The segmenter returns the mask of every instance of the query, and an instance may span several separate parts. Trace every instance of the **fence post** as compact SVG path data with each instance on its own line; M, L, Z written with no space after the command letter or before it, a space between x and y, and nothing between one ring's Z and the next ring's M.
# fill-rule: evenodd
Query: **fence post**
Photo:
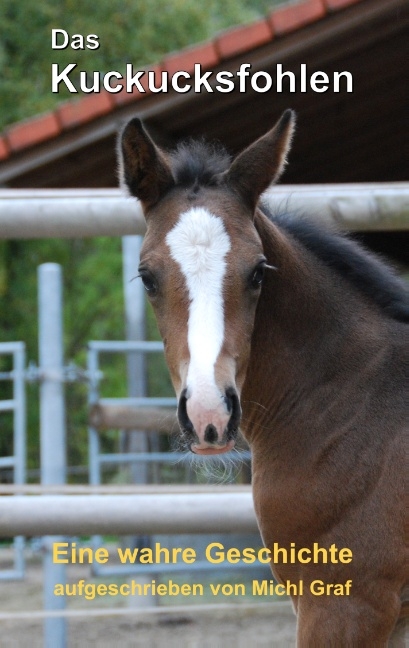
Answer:
M146 336L145 307L145 295L143 285L140 279L137 279L141 248L143 240L142 236L128 236L122 236L123 276L126 329L126 337L128 341L136 341L145 340ZM135 352L127 352L127 371L128 395L134 397L146 395L146 354ZM127 446L128 452L136 452L145 453L149 451L148 436L146 431L136 429L130 432L124 432L128 442ZM148 464L143 461L136 464L131 464L131 478L133 483L144 484L148 483ZM133 546L150 546L150 536L140 536L133 538L129 537L124 540ZM141 606L141 597L129 597L128 604L132 606ZM144 599L142 605L147 606L155 604L155 598L150 595ZM142 574L142 582L148 582L148 578Z
M143 285L140 280L134 280L138 274L138 270L142 237L138 236L127 236L122 238L123 275L126 329L126 338L130 341L139 341L145 339L145 302ZM144 396L146 392L145 375L145 355L140 352L128 352L127 361L128 396ZM135 430L126 434L127 441L127 451L132 452L148 452L148 439L145 431ZM132 483L148 483L147 465L143 463L131 466L132 478Z
M52 485L65 483L66 479L65 418L64 384L63 379L63 320L62 283L62 268L56 263L47 263L39 266L38 271L39 340L40 400L40 437L41 481L42 485ZM53 563L52 544L61 540L61 536L48 536L43 538L44 544L44 557L43 561L44 579L44 610L59 610L65 608L65 597L55 597L54 592L55 583L65 584L66 578L65 565ZM44 619L44 648L66 648L66 621L62 616Z

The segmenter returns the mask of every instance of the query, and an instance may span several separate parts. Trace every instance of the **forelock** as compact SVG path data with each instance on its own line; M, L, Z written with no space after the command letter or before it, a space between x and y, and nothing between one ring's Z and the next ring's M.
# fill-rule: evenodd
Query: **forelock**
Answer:
M204 140L189 140L180 144L174 151L170 153L170 162L175 183L180 186L187 187L214 186L218 184L220 175L228 169L232 159L221 144L208 143Z

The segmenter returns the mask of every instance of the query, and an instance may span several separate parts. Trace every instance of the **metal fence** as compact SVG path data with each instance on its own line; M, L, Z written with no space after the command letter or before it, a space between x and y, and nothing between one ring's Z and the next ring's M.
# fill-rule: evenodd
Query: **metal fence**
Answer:
M196 495L189 498L186 494L158 495L154 500L147 495L80 496L48 495L29 497L21 496L0 498L0 526L3 536L18 534L15 542L16 554L14 569L0 574L0 578L23 576L22 534L37 533L46 534L44 566L45 572L45 590L51 593L54 580L64 581L63 571L56 575L50 556L50 534L73 533L101 533L109 530L117 533L180 532L234 530L242 527L248 530L256 527L250 493L228 493ZM141 234L145 230L140 208L135 201L125 198L116 190L32 191L1 189L0 194L0 238L35 238ZM293 187L287 186L278 187L266 197L273 208L313 212L315 216L351 230L379 231L388 230L407 230L409 226L409 183ZM64 383L69 373L63 362L61 316L60 270L53 263L39 271L40 282L50 282L40 290L41 308L49 308L59 320L50 333L50 318L44 311L40 333L40 367L42 412L41 429L41 473L43 487L61 484L65 479ZM0 345L0 354L12 354L14 367L0 376L13 383L13 397L0 402L0 412L12 412L14 419L14 447L12 456L0 458L0 469L12 470L16 489L24 483L25 437L24 346L21 342ZM160 343L120 342L91 342L89 350L88 377L90 381L90 405L117 406L119 401L99 398L98 385L100 352L159 351L163 348ZM150 461L158 458L151 455L114 453L103 455L100 451L97 428L90 429L90 461L91 483L95 488L100 484L101 468L106 462ZM51 595L45 596L45 646L52 648L62 648L65 644L64 612L57 609ZM121 401L120 405L157 406L174 405L174 400L147 401L143 396L131 396ZM170 511L169 496L174 503Z
M99 236L123 236L145 233L145 226L141 208L133 198L126 198L120 189L32 190L0 189L0 239L49 238L53 237L64 238ZM396 182L392 183L371 183L324 185L279 185L265 193L265 199L273 210L282 209L309 214L328 223L334 223L344 229L366 231L407 230L409 226L409 182Z
M13 417L13 455L0 457L0 473L5 470L11 474L13 484L20 485L25 483L26 443L26 410L25 387L25 346L23 342L10 342L8 343L0 343L0 356L4 358L9 357L12 363L11 370L0 372L0 380L11 383L12 398L0 400L0 416L6 412L11 412ZM0 580L24 578L24 538L19 534L14 540L13 569L0 570Z

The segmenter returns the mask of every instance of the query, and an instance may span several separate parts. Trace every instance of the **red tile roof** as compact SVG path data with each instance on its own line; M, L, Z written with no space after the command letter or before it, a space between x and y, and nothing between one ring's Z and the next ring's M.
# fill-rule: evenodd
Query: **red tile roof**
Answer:
M252 50L307 25L318 21L329 14L343 9L363 0L302 0L301 2L288 4L277 8L265 18L246 25L242 25L226 30L210 41L186 48L178 52L167 55L161 63L149 68L156 72L165 71L172 75L180 69L192 73L195 63L200 63L203 69L210 69L224 60ZM61 133L85 124L115 110L119 106L132 102L136 102L146 97L149 92L146 85L146 76L140 80L147 93L142 93L136 90L132 93L123 92L112 94L105 91L84 96L79 99L66 102L48 113L11 125L0 136L0 161L6 159L13 154L55 137Z
M215 44L222 60L234 57L236 55L244 53L263 45L267 43L273 39L274 34L271 27L266 19L264 19L245 25L241 25L227 30L215 38Z
M283 6L270 14L269 19L276 36L282 36L298 29L310 23L317 21L326 15L326 8L324 0L305 0L295 5L293 4Z
M147 78L145 74L140 80L140 85L145 89L145 93L140 92L135 86L132 92L120 92L116 94L111 94L110 96L114 102L115 106L119 106L136 101L143 98L150 94L150 90L147 83ZM160 74L164 65L158 64L149 67L148 69L154 72L155 76Z
M6 140L5 137L0 137L0 161L7 158L9 154L9 148Z
M56 112L50 112L45 114L14 124L5 132L4 136L11 152L15 152L39 143L45 140L50 139L59 134L62 130L57 117Z
M219 64L220 60L214 41L210 41L205 43L199 44L168 55L163 63L163 69L172 75L178 71L183 70L189 73L193 72L195 63L200 63L203 69L210 69Z
M113 110L115 106L113 98L113 95L104 90L99 93L92 93L76 101L69 101L59 106L55 111L63 131L86 123Z

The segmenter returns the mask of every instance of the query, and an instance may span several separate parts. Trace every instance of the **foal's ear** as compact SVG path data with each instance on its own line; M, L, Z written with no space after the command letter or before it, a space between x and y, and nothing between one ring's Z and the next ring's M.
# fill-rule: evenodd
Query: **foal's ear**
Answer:
M291 141L295 125L295 113L291 110L286 110L273 128L257 140L235 158L226 176L227 183L239 192L253 211L261 194L274 182L278 180L286 165L286 158L291 145Z
M134 118L126 125L120 138L119 155L119 164L121 180L128 188L131 194L141 200L145 210L154 205L174 184L173 178L170 167L163 152L153 142L145 130L140 119Z

